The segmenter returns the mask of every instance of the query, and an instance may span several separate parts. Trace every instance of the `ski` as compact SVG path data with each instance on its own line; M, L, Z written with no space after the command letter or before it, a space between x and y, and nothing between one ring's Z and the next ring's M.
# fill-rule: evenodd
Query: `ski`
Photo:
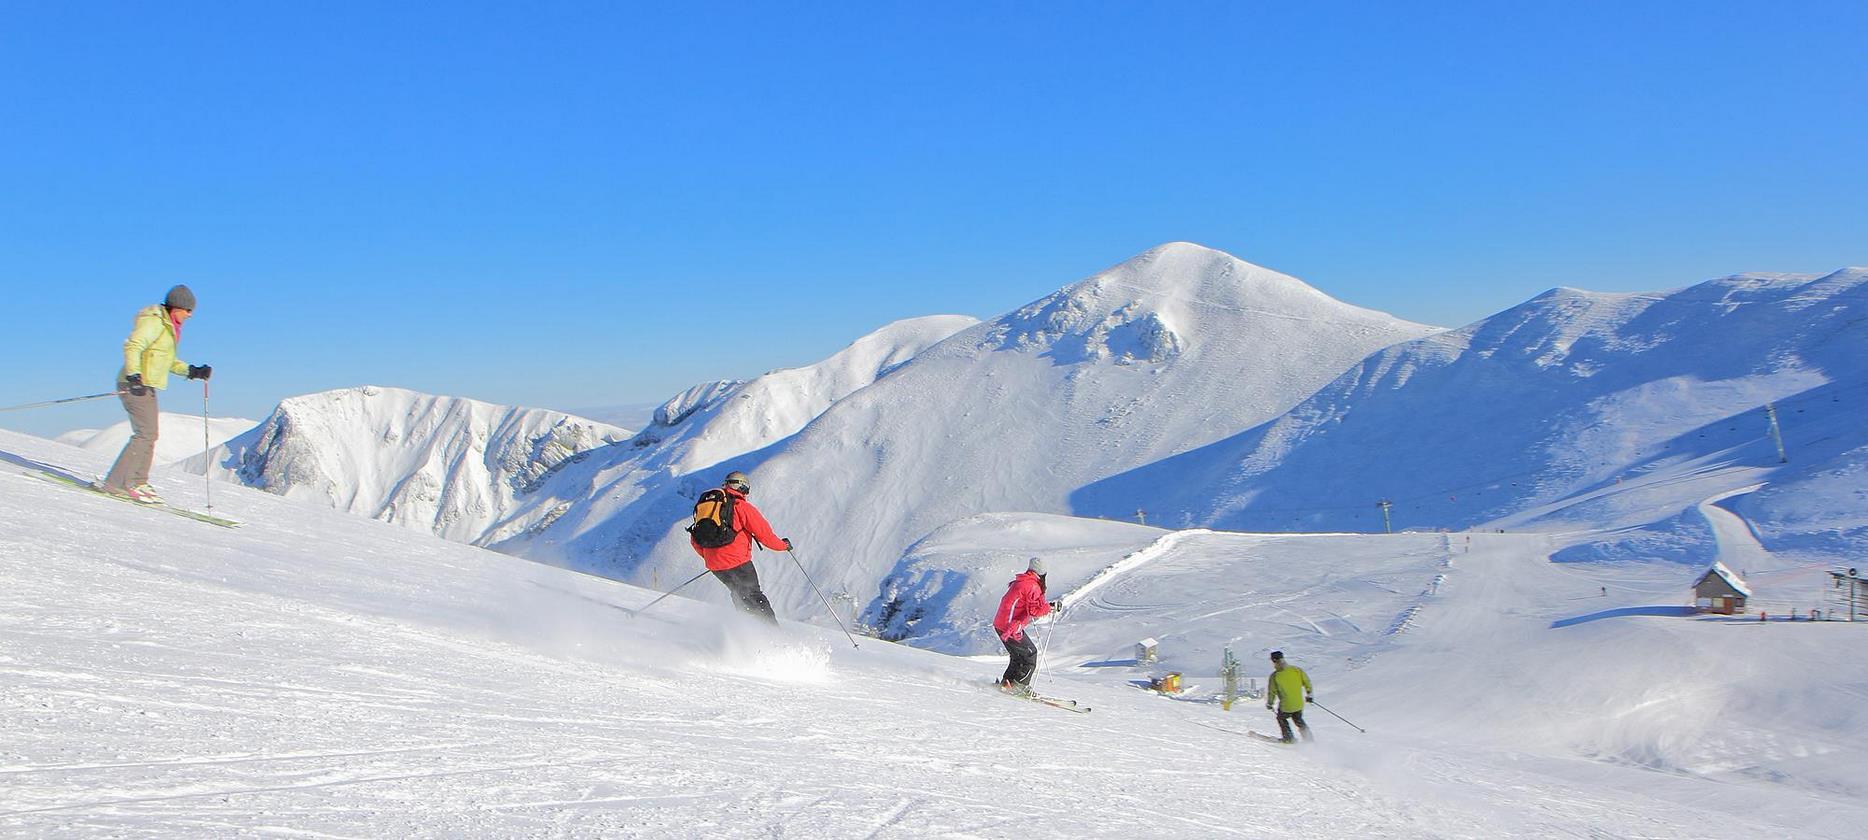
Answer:
M1245 736L1287 747L1288 744L1278 737L1269 735L1248 729L1243 731L1213 725L1198 721L1192 721L1196 725L1230 734Z
M238 528L244 523L166 504L149 504L104 492L92 484L63 474L47 471L37 471L28 474L58 485L88 492L101 497L115 500L138 507L161 511L185 518L225 528Z
M1024 695L1024 698L1039 703L1077 713L1090 713L1091 707L1080 705L1078 701L1035 694Z
M1028 691L1020 692L1007 691L995 685L995 689L1005 696L1014 698L1027 700L1077 713L1087 713L1091 711L1091 707L1080 705L1077 701L1063 698L1057 698Z

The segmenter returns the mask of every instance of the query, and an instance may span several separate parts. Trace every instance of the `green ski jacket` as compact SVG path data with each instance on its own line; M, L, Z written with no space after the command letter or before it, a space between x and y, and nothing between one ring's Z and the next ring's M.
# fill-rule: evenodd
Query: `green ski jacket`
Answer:
M1282 669L1273 671L1268 680L1269 686L1278 699L1278 710L1287 713L1299 712L1305 707L1305 697L1313 691L1307 675L1301 668L1288 664Z

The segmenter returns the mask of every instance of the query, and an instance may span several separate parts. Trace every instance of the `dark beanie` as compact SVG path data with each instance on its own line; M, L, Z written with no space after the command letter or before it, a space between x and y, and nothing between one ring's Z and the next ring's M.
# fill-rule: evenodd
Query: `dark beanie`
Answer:
M185 285L176 285L168 291L164 302L165 306L174 309L184 309L193 312L196 307L196 298L192 291Z

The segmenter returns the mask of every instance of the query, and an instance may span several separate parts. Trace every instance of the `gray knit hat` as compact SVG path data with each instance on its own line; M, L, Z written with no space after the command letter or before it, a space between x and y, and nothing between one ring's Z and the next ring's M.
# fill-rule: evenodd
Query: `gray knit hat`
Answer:
M1041 576L1045 574L1045 568L1044 563L1041 558L1036 557L1032 557L1029 562L1028 567L1028 571L1035 573Z
M165 298L164 305L173 309L183 309L192 312L196 307L196 299L194 293L185 285L178 284L169 290Z

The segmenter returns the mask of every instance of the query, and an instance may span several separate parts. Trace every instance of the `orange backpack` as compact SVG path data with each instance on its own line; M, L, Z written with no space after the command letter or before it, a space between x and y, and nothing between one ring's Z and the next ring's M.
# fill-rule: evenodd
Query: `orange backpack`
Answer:
M709 489L701 494L694 507L693 522L686 530L691 536L695 545L704 548L720 548L730 544L738 537L733 525L734 521L735 497L721 489Z

